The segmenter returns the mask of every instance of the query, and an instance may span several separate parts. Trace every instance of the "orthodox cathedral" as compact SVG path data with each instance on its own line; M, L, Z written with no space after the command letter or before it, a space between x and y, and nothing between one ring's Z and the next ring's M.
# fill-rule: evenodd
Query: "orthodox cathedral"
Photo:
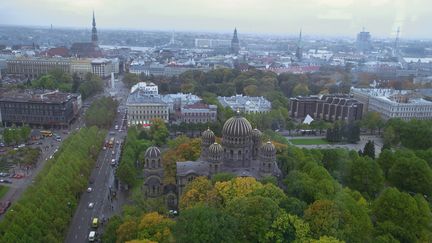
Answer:
M273 176L278 177L281 173L276 162L276 150L274 145L270 141L262 142L262 133L257 129L253 129L249 121L237 112L236 116L232 117L225 122L222 132L222 144L215 143L215 134L209 128L202 133L201 154L200 158L196 161L176 162L176 185L164 185L163 180L164 174L160 150L156 147L151 147L146 150L144 158L144 175L145 181L143 187L144 192L147 197L157 197L165 194L168 208L176 208L178 199L180 198L187 184L195 178L199 176L205 176L210 178L215 174L223 172L228 172L240 177L252 177L259 179L265 176Z

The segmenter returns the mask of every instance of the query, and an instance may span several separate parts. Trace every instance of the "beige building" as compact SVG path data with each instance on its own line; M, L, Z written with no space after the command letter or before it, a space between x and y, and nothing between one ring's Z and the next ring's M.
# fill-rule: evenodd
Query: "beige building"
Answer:
M70 72L71 60L64 58L47 58L25 57L19 57L11 59L6 61L7 65L7 72L10 74L16 74L25 75L26 77L35 78L41 75L43 75L54 69L58 69L65 72Z
M72 74L75 73L77 73L80 77L84 77L86 73L92 73L92 67L91 62L92 64L92 59L82 58L84 59L72 59L71 62L71 67L70 69Z
M127 100L127 116L128 126L139 125L143 125L150 124L152 120L157 118L161 119L165 122L169 122L169 114L168 105L159 98L158 96L148 95L144 93L139 89L134 92L130 94Z
M99 77L104 78L109 77L114 70L113 69L112 61L108 59L103 58L99 58L97 59L93 59L91 62L92 69L92 73L99 76Z

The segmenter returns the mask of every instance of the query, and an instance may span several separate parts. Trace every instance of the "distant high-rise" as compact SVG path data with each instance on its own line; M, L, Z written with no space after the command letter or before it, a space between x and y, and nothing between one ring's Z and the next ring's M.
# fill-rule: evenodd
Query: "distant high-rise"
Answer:
M356 47L357 51L359 52L366 53L370 51L372 49L371 38L370 32L366 32L364 28L363 29L363 30L357 34Z
M91 40L94 46L98 46L98 39L96 26L95 15L93 10L93 14L92 29L92 35Z
M301 61L302 60L303 52L302 34L302 30L300 29L299 37L297 45L297 47L295 55L297 59L297 60Z
M232 40L231 41L231 51L232 53L237 55L239 53L240 47L239 41L237 33L237 29L235 28Z

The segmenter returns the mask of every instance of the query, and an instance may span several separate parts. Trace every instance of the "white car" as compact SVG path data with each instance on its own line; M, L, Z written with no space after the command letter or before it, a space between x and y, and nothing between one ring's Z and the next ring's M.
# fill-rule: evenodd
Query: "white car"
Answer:
M115 150L113 150L112 153L112 155L115 155Z
M90 187L88 187L87 190L87 192L90 192L88 193L92 192L92 188Z
M106 150L106 146L103 146L103 150Z
M94 207L94 203L92 202L91 201L88 205L88 208L91 209Z

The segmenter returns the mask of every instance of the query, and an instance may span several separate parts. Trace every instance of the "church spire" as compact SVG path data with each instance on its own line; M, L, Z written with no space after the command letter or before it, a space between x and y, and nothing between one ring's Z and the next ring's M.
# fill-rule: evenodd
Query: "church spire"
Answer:
M303 52L302 34L302 29L300 29L299 37L297 45L297 47L295 55L298 61L301 61L302 60Z
M237 33L237 29L235 27L233 37L231 41L231 49L232 53L237 55L239 52L240 48L239 41Z
M94 11L93 9L93 13L92 28L92 36L91 40L93 44L93 45L98 46L98 39L96 26L95 15Z

